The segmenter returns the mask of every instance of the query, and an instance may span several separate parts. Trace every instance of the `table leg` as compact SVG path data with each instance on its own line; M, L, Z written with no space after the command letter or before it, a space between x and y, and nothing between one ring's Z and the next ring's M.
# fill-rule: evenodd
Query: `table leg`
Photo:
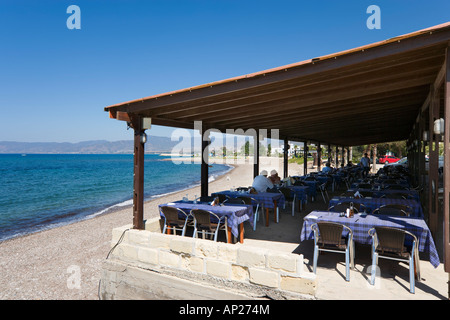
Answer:
M277 205L277 201L276 200L272 201L274 202L274 222L277 223L278 223L277 218L277 209L278 209Z
M266 223L266 227L270 226L269 225L269 210L270 209L266 208L266 213L265 217Z
M244 240L244 226L242 222L240 225L240 243L243 244Z

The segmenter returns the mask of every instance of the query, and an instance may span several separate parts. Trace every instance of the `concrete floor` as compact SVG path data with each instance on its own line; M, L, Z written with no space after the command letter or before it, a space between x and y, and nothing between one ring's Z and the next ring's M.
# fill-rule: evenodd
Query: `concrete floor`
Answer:
M442 252L438 252L441 258L441 265L436 269L428 262L428 253L420 254L421 282L416 282L415 294L409 293L409 273L408 264L391 260L379 259L380 277L376 278L375 286L370 286L371 246L355 244L355 270L350 271L350 282L345 281L345 258L344 254L330 253L319 254L317 276L318 285L316 297L320 299L349 299L392 300L396 299L405 300L448 300L448 288L449 274L444 272L442 261ZM266 227L263 218L258 222L256 231L252 230L249 224L245 224L245 236L244 245L256 246L283 251L303 254L305 263L304 272L312 272L313 240L300 242L300 237L303 221L303 217L313 210L326 210L327 206L320 195L315 202L309 202L302 212L296 212L292 218L290 205L286 204L286 209L280 211L280 222L276 224L271 211L269 227ZM333 193L329 193L330 197L340 194L344 190L338 190ZM443 239L434 239L435 243Z

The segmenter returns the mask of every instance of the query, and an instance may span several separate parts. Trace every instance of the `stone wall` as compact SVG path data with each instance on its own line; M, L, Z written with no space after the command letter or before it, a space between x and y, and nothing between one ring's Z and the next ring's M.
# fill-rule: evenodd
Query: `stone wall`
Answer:
M101 294L102 298L111 299L136 298L136 296L119 292L126 282L124 274L128 272L136 273L136 269L143 270L138 281L133 277L134 284L129 286L126 291L141 291L140 298L179 298L179 296L158 296L148 291L157 290L154 286L144 285L146 281L157 274L173 277L198 284L234 292L252 298L267 296L277 299L295 299L310 298L314 296L316 287L315 276L308 272L303 272L303 255L282 252L244 245L239 243L231 244L175 235L161 234L159 219L146 222L146 230L138 230L132 229L128 226L114 229L112 241L113 249L103 267ZM137 288L136 283L142 284L141 288ZM186 298L192 300L192 295ZM212 300L217 297L209 296Z

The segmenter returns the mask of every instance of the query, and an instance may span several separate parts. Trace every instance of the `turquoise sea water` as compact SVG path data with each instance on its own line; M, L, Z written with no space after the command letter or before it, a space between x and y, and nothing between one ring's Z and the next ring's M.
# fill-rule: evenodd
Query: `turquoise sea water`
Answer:
M113 208L132 204L133 180L133 155L97 155L69 154L65 155L47 154L0 154L0 241L49 228L69 223L104 213ZM176 164L171 161L162 161L170 157L155 155L145 155L145 176L144 189L146 201L156 196L184 189L200 183L200 164ZM209 170L211 179L228 171L230 167L218 164L214 164Z

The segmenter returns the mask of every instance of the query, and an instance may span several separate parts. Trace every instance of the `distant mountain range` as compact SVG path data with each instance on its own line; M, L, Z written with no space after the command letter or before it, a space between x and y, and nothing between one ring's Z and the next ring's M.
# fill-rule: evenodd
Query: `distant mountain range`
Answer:
M0 141L0 153L34 153L57 154L71 153L94 154L114 154L133 153L133 149L134 145L132 140L112 141L114 142L103 140L94 140L92 141L86 141L75 143L64 142L60 143L54 142L26 142ZM171 141L171 139L166 137L153 136L149 136L146 144L145 145L145 151L151 153L166 153L172 151L170 150L180 142L176 141Z

